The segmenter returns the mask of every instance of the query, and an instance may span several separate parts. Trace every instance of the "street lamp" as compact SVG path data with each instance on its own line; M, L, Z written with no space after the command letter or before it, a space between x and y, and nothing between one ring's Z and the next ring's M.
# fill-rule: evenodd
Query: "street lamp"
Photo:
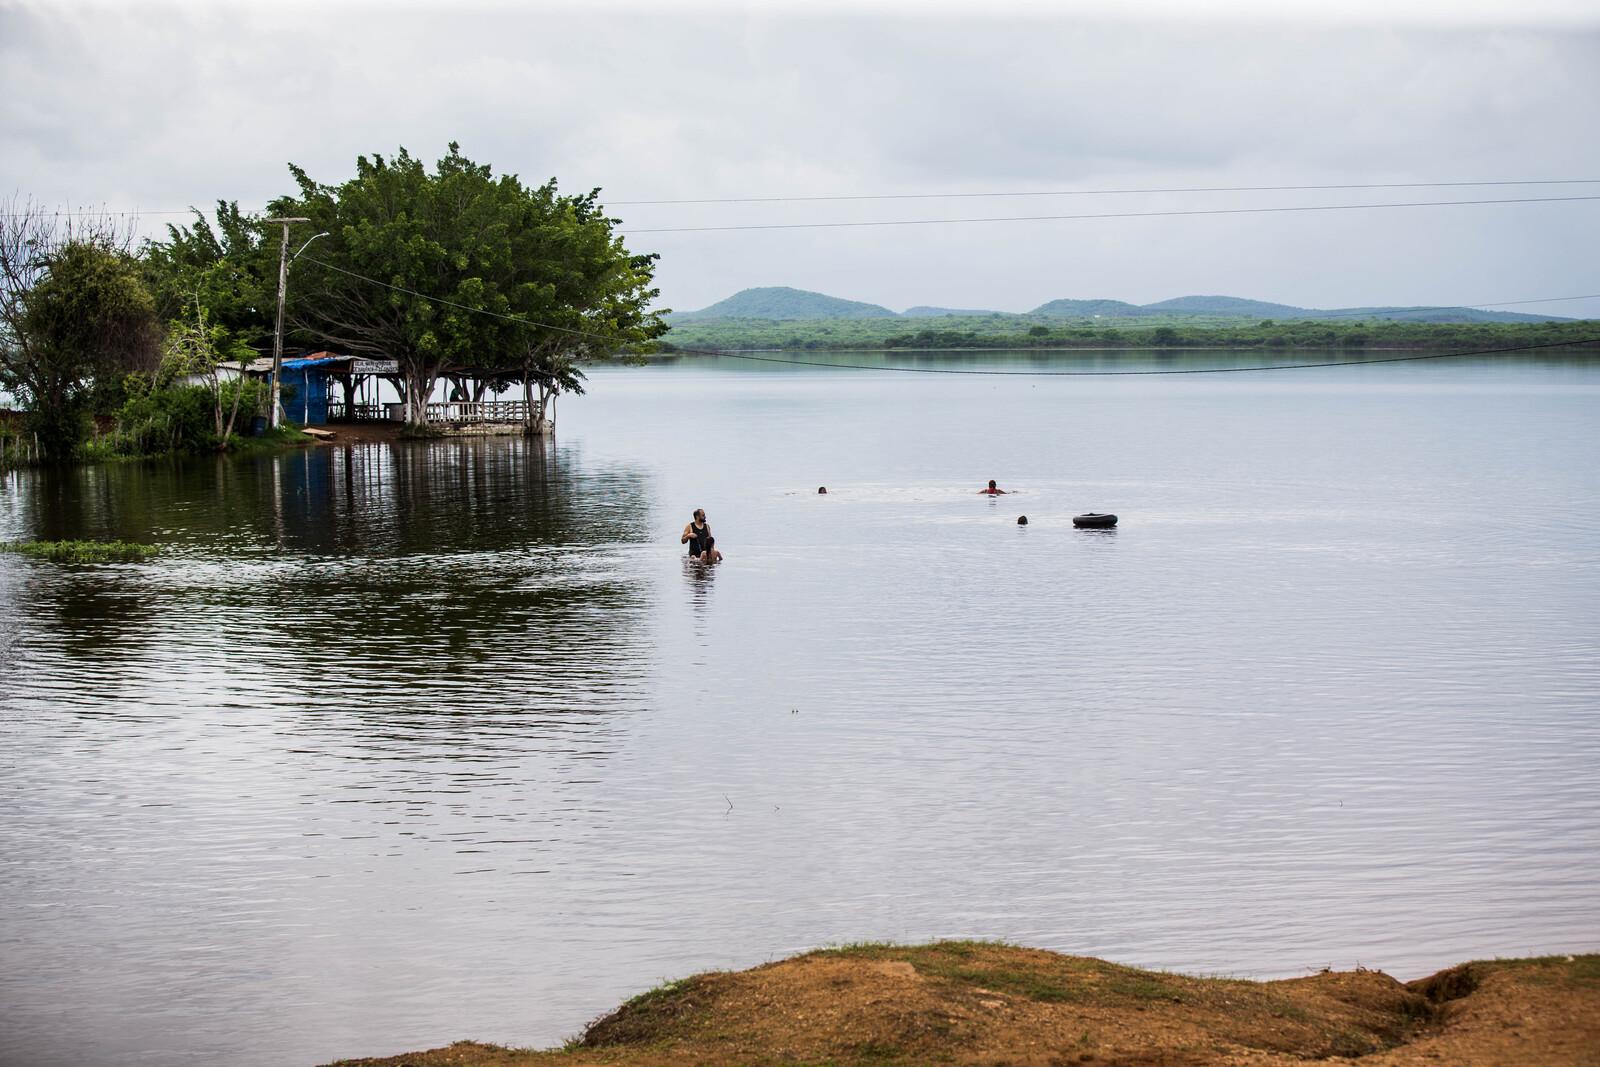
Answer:
M289 225L296 223L312 222L310 218L296 217L281 217L262 220L271 224L281 224L283 228L280 252L280 264L276 320L270 390L269 425L276 430L280 425L280 385L283 343L283 325L285 309L287 269L291 259L288 255ZM313 240L328 234L319 233L305 242L292 258L297 258Z

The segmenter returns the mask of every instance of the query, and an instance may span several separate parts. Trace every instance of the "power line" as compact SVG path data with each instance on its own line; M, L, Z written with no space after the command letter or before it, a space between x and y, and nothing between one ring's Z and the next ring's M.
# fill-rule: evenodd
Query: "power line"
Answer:
M1334 309L1320 312L1317 319L1304 320L1314 322L1332 318L1357 317L1376 318L1385 315L1428 313L1463 310L1494 310L1501 307L1542 303L1595 299L1600 299L1600 294L1585 294L1572 296L1510 300L1490 301L1473 304L1438 306Z
M661 233L703 232L917 226L982 223L994 223L1226 215L1343 211L1427 207L1469 206L1585 201L1600 200L1600 194L1587 196L1354 204L1224 208L1057 215L968 218L755 224L624 229L617 232L631 235Z
M608 201L608 206L632 206L871 201L981 198L1159 194L1352 190L1593 184L1600 183L1600 179L1534 179L1525 180L1450 181L1434 182L1196 187L1080 189L1036 191L1010 191L790 196L769 196Z
M1419 354L1371 359L1217 368L1123 370L1109 371L1080 371L994 370L881 366L801 360L709 349L680 347L673 350L675 354L707 355L772 363L830 368L911 373L957 374L995 376L1118 376L1198 374L1288 370L1402 362L1489 355L1600 343L1600 336L1575 340L1447 353ZM527 318L477 308L377 279L307 256L308 261L356 279L461 310L536 328L545 329L616 344L615 338L592 332L538 322Z
M1460 180L1431 182L1310 184L1302 185L1217 186L1084 189L882 194L858 194L621 200L607 202L607 207L769 203L839 202L1109 195L1145 195L1168 194L1400 189L1421 188L1452 188L1600 184L1598 179ZM123 217L185 215L197 213L198 209L192 207L183 209L73 210L44 212L0 211L0 217L20 217L32 214L42 217L118 216Z
M606 339L614 342L615 338L605 338L605 335L534 321L523 316L511 315L474 307L387 282L346 269L308 255L304 257L307 261L344 275L425 300L472 313L539 328L548 329L580 336Z

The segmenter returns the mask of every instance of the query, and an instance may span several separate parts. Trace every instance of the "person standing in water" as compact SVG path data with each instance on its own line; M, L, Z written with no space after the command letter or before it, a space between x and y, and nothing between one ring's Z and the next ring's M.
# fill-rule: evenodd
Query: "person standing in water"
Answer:
M986 488L978 491L979 495L988 495L992 496L1003 495L1007 495L1007 491L999 489L995 480L990 479Z
M715 541L712 535L703 509L694 509L690 523L686 525L680 539L680 544L689 544L689 557L708 563L721 562L722 554L715 547Z

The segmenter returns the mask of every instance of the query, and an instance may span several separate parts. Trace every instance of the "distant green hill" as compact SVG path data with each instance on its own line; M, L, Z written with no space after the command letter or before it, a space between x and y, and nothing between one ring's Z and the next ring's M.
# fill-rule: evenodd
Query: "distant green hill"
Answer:
M1283 318L1304 315L1309 310L1292 306L1227 296L1183 296L1141 306L1146 311L1169 313L1188 313L1212 315L1235 315L1259 318Z
M1580 321L1567 317L1488 310L1475 308L1359 307L1327 310L1309 309L1293 309L1281 317L1293 317L1314 320L1340 319L1347 320L1371 319L1422 322L1440 324L1463 323L1527 323Z
M1029 315L1051 318L1080 317L1136 317L1150 314L1142 307L1118 300L1104 299L1078 300L1074 299L1058 299L1046 303L1032 310Z
M717 303L697 311L671 314L669 321L677 323L724 319L760 319L778 321L801 320L881 318L896 318L896 313L881 306L838 298L819 293L785 287L761 287L743 290Z
M901 313L901 317L908 318L976 317L1007 314L991 310L971 309L958 309L930 306L915 306Z
M917 306L901 314L880 306L787 287L748 288L702 310L670 313L667 321L676 325L746 320L773 322L816 322L846 319L968 319L996 317L1034 323L1065 319L1140 319L1174 323L1241 324L1261 321L1386 320L1425 323L1526 323L1575 321L1555 316L1465 308L1389 307L1314 309L1220 295L1189 295L1143 305L1110 299L1057 299L1024 313Z

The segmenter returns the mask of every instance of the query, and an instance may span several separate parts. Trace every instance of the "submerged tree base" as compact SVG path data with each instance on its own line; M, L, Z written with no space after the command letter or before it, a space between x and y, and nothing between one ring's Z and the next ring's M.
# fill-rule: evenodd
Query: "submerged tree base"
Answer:
M1359 1058L1368 1065L1592 1064L1600 1041L1600 955L1469 963L1408 984L1368 969L1268 982L1180 976L994 943L962 941L919 946L863 945L819 951L742 972L701 974L639 995L596 1022L563 1049L535 1053L470 1042L386 1059L341 1061L344 1067L481 1067L522 1064L676 1067L694 1064L766 1064L907 1065L937 1063L1064 1067L1069 1064L1276 1067Z
M429 440L441 438L447 435L444 430L434 424L420 424L406 423L400 431L398 437L403 440Z
M119 541L106 542L66 540L0 543L0 551L61 563L138 562L149 558L159 551L159 546Z

